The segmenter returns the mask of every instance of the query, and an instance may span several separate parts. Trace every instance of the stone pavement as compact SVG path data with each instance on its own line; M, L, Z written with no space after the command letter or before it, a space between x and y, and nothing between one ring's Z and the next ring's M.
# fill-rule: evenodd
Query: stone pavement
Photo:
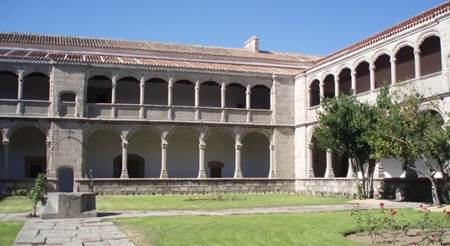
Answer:
M17 236L14 244L18 246L33 245L45 245L78 246L135 246L128 239L126 234L119 230L112 222L102 221L98 218L88 219L76 219L54 220L48 220L32 219L27 222Z

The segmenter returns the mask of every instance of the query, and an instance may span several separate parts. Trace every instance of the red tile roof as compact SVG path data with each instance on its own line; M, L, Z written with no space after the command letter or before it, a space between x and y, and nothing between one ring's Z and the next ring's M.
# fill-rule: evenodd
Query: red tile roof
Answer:
M385 39L390 37L403 31L430 20L436 17L446 13L450 11L450 1L447 1L435 7L425 11L416 16L412 17L393 26L356 43L322 58L317 60L315 65L313 67L317 66L336 59L343 56L347 55L360 49L371 45Z
M235 72L258 73L269 75L274 74L288 76L293 76L301 72L301 69L278 68L270 66L221 63L194 61L177 60L173 59L160 59L139 57L112 55L80 54L75 53L53 52L48 52L24 50L6 49L0 49L0 59L5 59L35 61L44 61L94 63L121 65L149 66L161 68L206 70L228 72Z

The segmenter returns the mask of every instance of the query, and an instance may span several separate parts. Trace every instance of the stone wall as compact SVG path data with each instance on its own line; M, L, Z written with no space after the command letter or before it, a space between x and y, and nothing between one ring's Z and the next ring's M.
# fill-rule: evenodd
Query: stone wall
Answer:
M147 194L183 194L206 193L245 193L284 192L294 192L294 180L290 179L94 179L94 192L105 195L115 195L124 194L129 195L138 194L142 195ZM78 191L85 192L89 191L89 179L78 179L75 180Z
M307 195L322 196L333 196L353 198L357 197L357 186L358 182L354 179L340 178L319 178L315 179L295 179L295 191L301 194Z

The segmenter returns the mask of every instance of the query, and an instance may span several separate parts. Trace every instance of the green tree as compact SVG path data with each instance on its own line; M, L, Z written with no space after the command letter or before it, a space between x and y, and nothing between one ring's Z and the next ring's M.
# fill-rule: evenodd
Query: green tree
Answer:
M367 140L373 149L372 158L378 159L391 157L401 160L403 167L406 171L408 178L415 174L420 173L431 181L432 189L433 203L439 207L440 203L439 196L435 178L436 168L432 165L434 159L444 167L445 163L450 159L448 131L439 124L437 118L433 114L426 112L421 112L420 108L424 101L422 95L413 91L408 92L402 95L394 93L389 93L388 89L384 88L379 95L377 101L378 120L374 129L368 136ZM414 164L416 160L423 160L425 167L425 171L418 170Z
M366 135L368 135L374 125L374 120L376 120L376 113L370 105L360 102L353 96L344 95L330 100L324 100L322 104L322 109L318 112L319 117L318 124L314 131L314 138L319 147L325 150L329 150L335 153L346 156L350 159L351 164L348 168L352 168L354 172L361 171L362 175L362 197L368 198L368 187L367 183L368 177L372 175L374 162L368 160L371 153L371 147L366 140ZM370 171L365 171L366 166ZM364 165L369 162L371 165Z
M33 203L31 216L37 217L36 210L38 202L44 202L45 200L45 196L46 192L45 187L46 179L44 174L40 173L36 176L35 182L33 188L30 193L29 196Z

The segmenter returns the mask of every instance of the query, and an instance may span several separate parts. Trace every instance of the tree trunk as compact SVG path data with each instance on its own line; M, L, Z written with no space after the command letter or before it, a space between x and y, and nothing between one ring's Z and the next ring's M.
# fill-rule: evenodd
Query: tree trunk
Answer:
M442 163L443 162L439 162L438 164L442 175L443 186L445 194L444 199L446 199L447 200L443 202L449 203L450 201L450 191L449 176L445 167Z
M367 182L364 170L364 163L362 163L359 161L358 160L358 164L360 171L361 169L362 177L362 185L361 183L362 191L362 197L363 199L367 199L367 185L366 187ZM358 175L358 170L356 170L356 175Z
M368 169L367 173L368 185L368 196L369 198L373 198L374 194L373 179L374 172L375 168L375 160L370 159L368 162Z
M433 203L436 207L441 207L438 191L437 184L436 186L436 181L432 175L431 176L427 178L430 180L431 184L432 191Z

